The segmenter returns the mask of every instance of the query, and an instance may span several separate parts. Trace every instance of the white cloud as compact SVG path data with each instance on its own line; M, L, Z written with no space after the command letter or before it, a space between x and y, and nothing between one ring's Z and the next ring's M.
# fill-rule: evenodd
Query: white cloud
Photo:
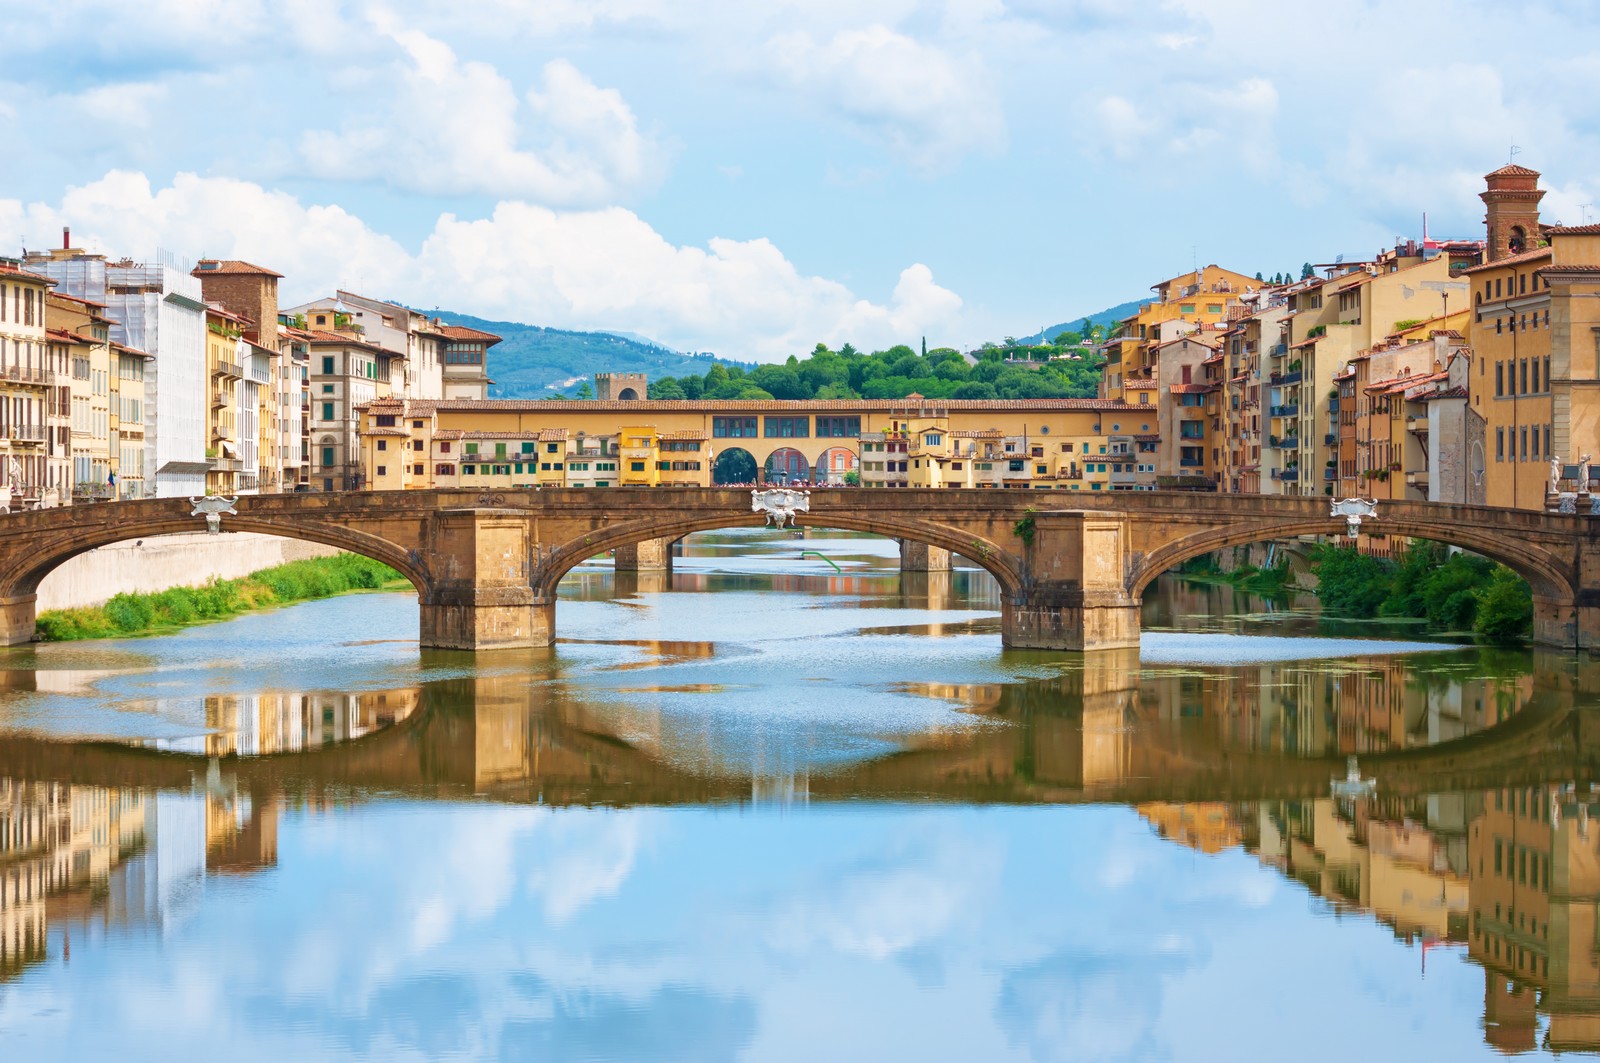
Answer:
M767 49L774 73L795 88L814 94L828 107L840 113L871 138L882 138L893 151L926 170L946 168L970 152L997 149L1005 142L1004 116L978 58L962 59L880 24L842 31L822 44L805 32L783 34L770 39Z
M63 224L73 225L75 242L116 255L147 256L159 247L197 258L203 255L245 258L285 273L281 301L287 306L342 286L428 308L439 307L557 327L619 329L640 332L680 348L714 350L731 357L776 360L808 350L819 340L881 347L955 324L963 307L960 297L937 284L926 265L904 268L887 303L860 299L840 282L801 273L770 240L711 239L705 247L674 245L625 208L563 212L519 202L501 202L489 216L470 220L445 213L415 252L336 205L305 205L292 196L243 181L179 174L168 188L155 189L142 173L114 171L91 184L69 190L59 205L0 200L0 238L15 232L35 246L52 240Z
M376 27L399 50L394 63L374 76L366 76L368 109L337 130L319 129L303 133L298 144L305 167L315 176L332 179L384 181L400 188L432 194L481 194L569 206L603 204L652 183L658 175L660 149L639 131L635 116L618 91L598 87L566 60L552 60L542 68L542 82L520 99L512 83L488 62L461 60L449 45L418 30L403 28L393 16L380 11L373 16Z

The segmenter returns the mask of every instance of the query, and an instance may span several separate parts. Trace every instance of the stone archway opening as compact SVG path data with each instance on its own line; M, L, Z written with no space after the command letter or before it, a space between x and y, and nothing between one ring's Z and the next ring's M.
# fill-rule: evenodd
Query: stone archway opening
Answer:
M715 486L723 486L753 484L757 482L760 467L754 457L749 451L739 447L730 447L719 452L713 464L712 473L712 481Z
M811 465L801 452L792 448L784 447L773 451L768 457L763 470L763 479L765 483L780 486L810 483Z
M833 447L821 453L818 458L813 470L813 481L820 485L840 486L845 484L849 473L859 471L859 462L856 453L847 447Z

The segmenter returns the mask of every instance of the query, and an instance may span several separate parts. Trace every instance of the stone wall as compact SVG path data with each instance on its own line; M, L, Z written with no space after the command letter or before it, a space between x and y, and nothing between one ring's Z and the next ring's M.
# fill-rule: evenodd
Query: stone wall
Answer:
M45 577L38 590L37 610L43 610L100 605L119 592L157 592L177 586L198 586L213 578L231 579L290 561L333 555L340 551L317 543L251 533L226 533L214 537L203 532L126 541L94 549L70 559Z

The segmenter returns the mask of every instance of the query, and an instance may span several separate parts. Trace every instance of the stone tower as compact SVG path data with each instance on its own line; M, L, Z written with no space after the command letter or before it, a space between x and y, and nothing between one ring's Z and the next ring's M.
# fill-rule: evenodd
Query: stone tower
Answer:
M1479 195L1486 204L1487 261L1494 261L1532 249L1537 246L1541 235L1539 204L1545 193L1537 187L1540 174L1534 170L1514 164L1508 164L1486 175L1487 190Z
M647 375L642 373L596 373L595 378L595 398L601 401L631 401L645 399L647 395Z
M204 299L221 305L224 309L250 319L252 326L245 331L246 338L273 351L278 349L278 282L283 276L271 270L242 261L202 259L191 274L200 280Z

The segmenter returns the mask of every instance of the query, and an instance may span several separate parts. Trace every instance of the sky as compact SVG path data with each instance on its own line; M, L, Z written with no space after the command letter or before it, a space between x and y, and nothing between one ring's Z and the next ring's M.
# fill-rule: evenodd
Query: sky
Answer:
M767 0L454 0L78 0L34 8L0 37L0 252L57 245L67 223L76 244L117 256L241 257L284 272L283 306L346 288L383 298L553 327L635 331L677 348L770 362L828 343L977 346L1147 295L1150 284L1208 262L1269 275L1421 235L1479 237L1482 175L1512 158L1544 172L1546 220L1576 223L1600 216L1600 9L1587 1L1354 0L1312 9L1261 0Z

